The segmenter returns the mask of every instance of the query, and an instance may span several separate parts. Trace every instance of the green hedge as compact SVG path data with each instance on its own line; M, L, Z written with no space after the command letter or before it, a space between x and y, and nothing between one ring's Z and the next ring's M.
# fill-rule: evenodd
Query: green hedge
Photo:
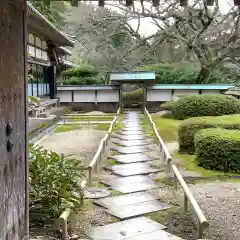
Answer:
M130 107L134 107L135 104L136 106L137 107L139 103L143 101L143 89L141 89L143 88L139 89L129 92L123 92L123 99L124 107L128 108Z
M190 118L183 121L179 128L178 135L180 150L182 152L194 153L194 135L200 130L208 128L214 128L235 129L240 129L240 115L235 114L237 115L227 115L215 117L200 117Z
M160 105L161 110L164 110L169 111L173 113L175 108L176 102L177 101L168 101L170 102L166 102Z
M82 65L78 67L71 68L63 72L63 74L69 77L88 77L97 76L99 73L100 72L93 67L94 66L88 65Z
M191 117L206 116L218 116L232 114L236 114L240 113L240 102L237 98L230 96L229 96L217 94L213 95L190 95L179 99L174 105L174 116L179 119L183 119Z
M196 152L196 160L199 165L207 169L220 170L219 171L240 173L240 131L235 130L215 129L207 129L199 131L195 136L194 140Z

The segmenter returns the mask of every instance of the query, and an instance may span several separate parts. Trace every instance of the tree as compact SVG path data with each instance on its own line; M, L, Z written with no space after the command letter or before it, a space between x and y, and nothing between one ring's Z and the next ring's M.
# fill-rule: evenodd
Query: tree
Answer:
M42 14L51 22L56 26L60 28L64 24L64 20L65 20L64 14L67 9L67 5L65 4L63 0L57 1L51 1L49 4L44 1L38 0L29 0L30 3Z
M148 58L150 57L152 61L181 61L186 60L199 62L200 68L196 83L206 83L216 69L223 66L226 60L233 61L236 56L232 54L239 51L239 45L240 41L239 34L239 25L240 13L237 7L231 7L227 13L222 13L219 8L218 0L216 0L213 8L207 7L206 0L200 1L191 1L187 7L183 8L179 6L179 1L173 0L163 0L160 7L155 9L145 2L135 3L130 12L123 4L110 4L120 9L123 13L127 13L127 19L138 18L136 19L148 18L152 19L152 21L159 29L156 33L144 39L140 39L140 43L146 41L151 44L146 45L149 49L143 54ZM134 36L139 35L136 30ZM168 60L165 54L167 51ZM137 49L134 45L132 49ZM165 58L160 57L165 55ZM129 50L128 54L132 52Z

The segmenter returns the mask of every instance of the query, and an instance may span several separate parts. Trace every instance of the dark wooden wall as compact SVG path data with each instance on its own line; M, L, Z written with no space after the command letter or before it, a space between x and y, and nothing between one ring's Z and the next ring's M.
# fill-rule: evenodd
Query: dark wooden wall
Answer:
M25 32L26 28L24 24L25 20L26 4L25 0L1 0L0 7L0 240L17 240L28 239L28 216L27 212L28 206L27 190L28 185L27 145L26 127L27 123L26 112L26 79L25 42Z

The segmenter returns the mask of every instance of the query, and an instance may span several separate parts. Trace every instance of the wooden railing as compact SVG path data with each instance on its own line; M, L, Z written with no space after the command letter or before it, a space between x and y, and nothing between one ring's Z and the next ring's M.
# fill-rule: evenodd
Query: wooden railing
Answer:
M103 158L105 157L107 145L108 145L108 140L109 140L113 130L114 126L117 121L121 111L121 108L119 108L115 116L110 125L107 133L103 139L101 140L97 150L91 162L86 169L87 171L88 169L88 185L91 186L92 184L92 177L93 171L98 172L99 166Z
M190 190L183 178L177 167L173 164L172 163L172 158L164 142L160 136L158 132L155 124L153 121L151 116L146 108L144 108L144 112L148 118L158 143L159 144L161 153L163 153L163 158L165 162L167 162L169 169L173 172L175 180L175 186L177 190L177 186L178 182L179 182L184 192L184 211L187 212L188 210L188 203L190 202L191 205L198 219L198 237L202 239L203 235L204 229L208 228L209 224L207 220Z
M72 212L72 210L70 207L65 209L57 220L56 223L56 229L61 235L61 239L65 240L69 240L68 227L68 220ZM81 185L82 190L83 192L85 188L87 183L86 180L83 180L80 185ZM84 199L82 197L81 199L81 205L83 205L83 203Z

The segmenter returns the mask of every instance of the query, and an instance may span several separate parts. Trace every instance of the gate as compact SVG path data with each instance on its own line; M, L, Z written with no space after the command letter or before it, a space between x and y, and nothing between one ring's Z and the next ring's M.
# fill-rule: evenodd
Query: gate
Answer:
M27 96L26 89L26 80L25 31L26 29L24 24L25 20L26 4L25 0L1 0L0 15L0 106L0 206L0 239L19 240L28 239L28 214L27 210L28 203L27 192L28 186L27 141L27 133L26 129L27 121L26 101Z

